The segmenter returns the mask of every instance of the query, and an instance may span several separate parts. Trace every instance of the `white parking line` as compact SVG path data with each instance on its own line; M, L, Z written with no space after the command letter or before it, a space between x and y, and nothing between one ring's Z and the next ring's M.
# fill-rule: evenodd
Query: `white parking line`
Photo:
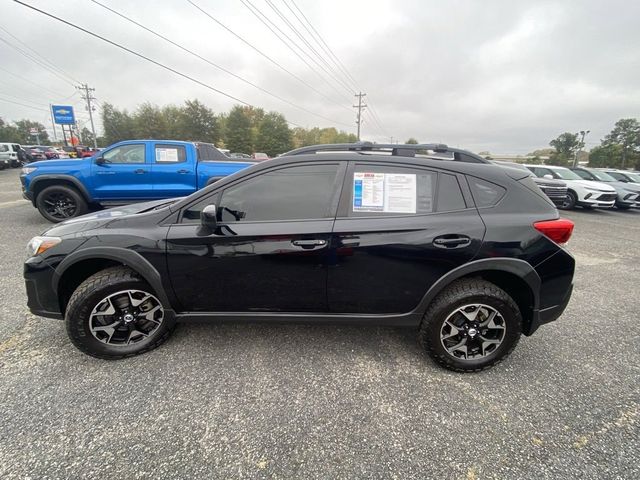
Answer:
M4 202L0 202L0 208L5 208L10 207L14 205L29 203L28 200L23 199L19 199L19 200L8 201Z

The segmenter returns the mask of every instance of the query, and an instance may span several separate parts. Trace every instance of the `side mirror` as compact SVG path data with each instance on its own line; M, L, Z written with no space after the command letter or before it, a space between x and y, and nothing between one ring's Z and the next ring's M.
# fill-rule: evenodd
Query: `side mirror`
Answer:
M553 176L550 174L546 174L542 176L544 177L542 178L549 179L553 179Z
M217 226L217 208L215 204L211 204L204 207L201 213L200 219L201 221L201 225L210 229L214 231Z
M95 159L95 163L98 165L102 165L106 163L104 158L101 156L100 156Z

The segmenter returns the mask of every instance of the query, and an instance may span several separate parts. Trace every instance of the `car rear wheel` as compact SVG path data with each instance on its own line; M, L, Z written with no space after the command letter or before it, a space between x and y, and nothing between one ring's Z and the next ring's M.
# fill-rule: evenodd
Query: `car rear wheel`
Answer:
M500 362L513 351L519 340L522 330L522 318L519 308L507 293L492 283L479 279L463 279L453 283L437 296L425 313L420 329L420 340L428 353L439 365L452 370L462 372L479 371L490 367Z
M167 315L162 304L145 281L138 277L136 273L125 267L112 267L95 274L83 282L70 297L65 317L66 327L70 339L77 348L88 355L105 359L119 359L139 354L156 348L168 338L175 326L175 320Z
M577 203L577 197L575 193L571 191L568 191L562 206L563 209L570 210L575 208Z
M42 216L51 222L56 223L85 214L88 210L87 203L79 192L71 187L62 185L60 186L51 186L44 189L37 196L36 201L36 205Z

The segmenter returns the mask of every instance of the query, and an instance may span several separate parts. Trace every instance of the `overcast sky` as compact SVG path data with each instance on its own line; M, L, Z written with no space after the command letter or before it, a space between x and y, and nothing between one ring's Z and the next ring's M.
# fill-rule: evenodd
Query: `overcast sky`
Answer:
M294 0L361 88L381 125L365 113L362 138L375 141L404 140L410 137L494 153L524 153L547 146L550 139L565 131L590 130L586 147L595 146L619 118L640 116L640 2L583 0L571 1L404 1ZM240 0L198 0L194 2L299 78L294 78L205 16L186 0L100 0L101 2L299 107L285 103L189 55L88 0L24 0L137 51L250 104L283 113L291 123L306 126L333 126L355 133L354 93L311 70L262 24ZM132 110L141 103L178 104L188 98L198 98L216 111L227 111L235 101L8 0L2 0L0 38L24 49L8 32L57 65L68 75L95 88L97 100ZM0 40L0 116L6 120L26 118L46 122L48 103L70 103L76 106L81 124L88 118L71 80L55 76ZM306 49L269 4L275 6L300 32L305 32L286 5L295 8L291 0L251 0L252 4ZM37 86L10 73L35 81Z

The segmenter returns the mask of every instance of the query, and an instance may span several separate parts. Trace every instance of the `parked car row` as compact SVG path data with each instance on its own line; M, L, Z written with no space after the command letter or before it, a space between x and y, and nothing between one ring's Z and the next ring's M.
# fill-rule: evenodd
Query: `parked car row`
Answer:
M533 175L533 179L538 186L558 208L569 209L580 207L587 209L596 208L610 208L615 207L621 210L626 210L632 208L640 208L640 174L628 171L604 168L600 169L585 167L565 167L545 165L531 165L497 161L492 162L504 167L530 171Z

